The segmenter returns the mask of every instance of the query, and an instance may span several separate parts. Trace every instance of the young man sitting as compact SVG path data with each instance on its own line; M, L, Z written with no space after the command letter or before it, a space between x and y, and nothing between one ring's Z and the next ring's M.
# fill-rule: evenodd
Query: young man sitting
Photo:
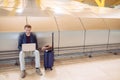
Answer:
M35 58L35 62L36 72L40 75L42 75L40 68L40 54L38 50L37 51L38 47L37 43L37 39L35 35L35 33L34 35L31 31L31 27L32 29L31 25L25 25L24 28L25 32L23 32L19 37L18 46L19 52L20 50L19 57L20 64L21 74L21 78L24 78L26 75L25 69L26 71L25 66L25 58L27 55L32 56L36 57ZM22 44L26 44L27 43L35 43L36 45L36 50L35 51L27 52L22 51Z

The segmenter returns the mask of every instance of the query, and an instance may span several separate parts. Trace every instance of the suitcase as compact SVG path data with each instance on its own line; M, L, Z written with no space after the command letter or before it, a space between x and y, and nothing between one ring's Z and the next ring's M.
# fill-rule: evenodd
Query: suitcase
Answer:
M48 51L49 50L44 51L44 66L45 70L49 68L49 69L53 70L52 69L54 62L54 33L52 33L52 49Z
M54 62L54 55L53 51L45 51L44 54L44 66L45 70L49 68L49 69L53 70L52 69Z

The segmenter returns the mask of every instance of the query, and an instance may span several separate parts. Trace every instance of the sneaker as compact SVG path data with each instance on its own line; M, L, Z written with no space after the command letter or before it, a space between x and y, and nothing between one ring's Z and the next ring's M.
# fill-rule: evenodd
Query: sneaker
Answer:
M26 75L26 73L24 69L21 73L21 78L24 78Z
M42 73L40 69L38 68L36 68L36 73L41 76L42 76Z

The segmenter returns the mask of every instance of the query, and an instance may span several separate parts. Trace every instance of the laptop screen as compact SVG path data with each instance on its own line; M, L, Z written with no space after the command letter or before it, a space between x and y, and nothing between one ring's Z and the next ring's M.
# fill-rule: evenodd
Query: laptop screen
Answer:
M34 43L28 43L26 44L22 44L22 51L35 51L36 49L36 44Z

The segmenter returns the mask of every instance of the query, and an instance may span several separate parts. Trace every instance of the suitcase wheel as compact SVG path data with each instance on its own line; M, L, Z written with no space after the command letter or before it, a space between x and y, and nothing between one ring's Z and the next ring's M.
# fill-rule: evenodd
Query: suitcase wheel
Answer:
M51 67L50 70L53 70Z
M47 70L46 66L45 69L46 70Z

